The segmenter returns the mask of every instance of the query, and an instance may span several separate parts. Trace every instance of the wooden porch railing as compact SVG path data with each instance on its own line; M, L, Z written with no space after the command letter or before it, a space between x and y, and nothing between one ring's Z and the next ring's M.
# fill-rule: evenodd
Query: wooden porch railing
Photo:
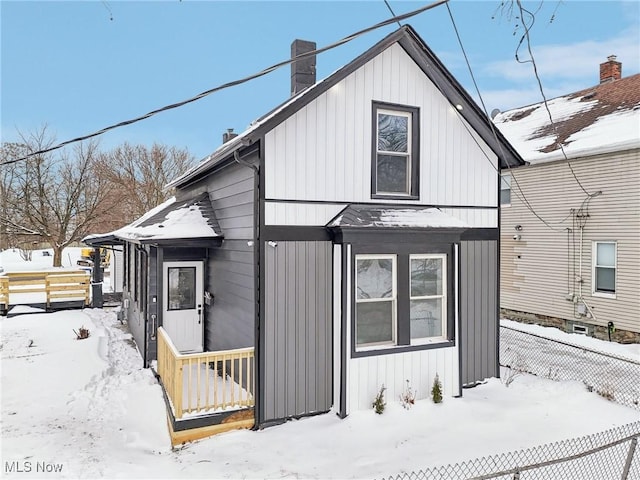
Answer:
M11 302L11 298L22 294L43 293L44 302L48 308L55 300L72 299L82 299L85 305L89 305L90 301L89 291L90 287L90 277L88 272L83 270L67 270L69 271L7 272L0 275L0 304L6 308L11 304L17 304L18 302ZM43 302L30 302L34 304Z
M180 419L185 413L221 410L229 408L254 407L254 384L255 368L253 347L240 349L189 354L180 354L163 328L159 327L157 336L158 372L167 395L172 405L175 418Z

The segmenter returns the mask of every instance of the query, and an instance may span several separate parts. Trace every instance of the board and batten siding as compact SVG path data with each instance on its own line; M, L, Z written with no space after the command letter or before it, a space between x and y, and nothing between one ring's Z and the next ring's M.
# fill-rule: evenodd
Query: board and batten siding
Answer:
M208 191L215 214L225 239L221 246L209 250L205 287L213 295L212 304L207 307L207 317L205 334L206 348L210 351L249 347L255 346L255 284L257 275L253 243L254 239L255 181L253 169L243 165L233 164L206 178L206 182L193 188Z
M265 221L266 225L323 226L327 224L345 208L348 204L333 204L301 203L265 202ZM490 209L476 208L441 208L443 212L464 222L470 227L479 228L497 228L498 222L498 211L495 207Z
M428 350L424 350L367 357L351 358L348 363L349 373L348 412L370 409L373 401L383 385L386 389L385 398L389 401L399 399L402 393L406 391L408 384L416 394L416 400L429 399L436 373L442 384L444 397L453 397L459 394L459 373L458 346Z
M319 201L352 203L381 202L371 198L371 176L372 100L420 107L420 197L415 203L435 205L497 207L497 168L497 157L464 121L455 109L400 46L394 44L319 96L265 135L265 194L267 200ZM266 211L266 223L277 223L282 216L281 209L296 207L291 204ZM384 203L407 203L389 200Z
M603 192L588 202L588 215L583 233L582 256L582 294L587 304L593 309L595 320L574 315L574 304L566 299L568 293L579 293L579 282L572 281L580 272L580 230L572 220L570 209L579 210L586 198L564 161L521 167L511 170L534 210L557 230L550 229L534 216L521 201L517 193L512 191L511 206L502 208L501 229L501 307L509 309L593 324L605 327L612 320L617 328L640 333L640 149L572 160L571 165L581 183L588 192ZM617 241L616 299L593 295L592 260L593 241ZM522 230L515 232L515 225L522 225ZM516 233L522 237L518 240L512 238ZM571 228L574 232L568 233L565 228Z
M499 375L497 344L498 310L497 288L498 278L498 241L462 241L460 247L460 333L462 353L461 364L462 385L468 385Z
M263 422L278 421L286 418L328 411L332 405L332 265L332 243L322 241L279 241L264 243L265 255L265 295L264 318L261 327L263 368L260 417Z

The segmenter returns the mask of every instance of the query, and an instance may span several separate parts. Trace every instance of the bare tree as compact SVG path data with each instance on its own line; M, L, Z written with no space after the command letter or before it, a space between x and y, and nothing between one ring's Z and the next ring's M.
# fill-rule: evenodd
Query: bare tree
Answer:
M112 191L117 192L119 199L119 204L127 209L120 209L121 223L125 225L166 200L171 196L171 192L165 191L165 185L193 165L194 159L187 150L155 143L150 148L143 145L132 145L128 143L124 144L101 156L100 167L100 175L112 184Z
M50 245L54 253L53 266L61 266L62 250L67 246L93 232L108 212L108 189L105 181L99 176L96 168L98 159L97 144L93 142L75 144L71 152L35 155L27 160L14 164L11 192L7 199L7 207L2 213L2 221L6 228L20 235L29 235ZM23 143L22 147L28 152L39 151L52 144L53 140L47 132L48 128L44 127L30 135L22 137Z
M9 225L6 219L15 218L17 213L13 211L12 205L16 202L14 200L17 194L15 190L16 176L17 165L13 164L5 164L0 169L0 251L8 248L17 244L16 232ZM5 161L22 155L25 151L24 145L14 143L3 143L0 149L0 163Z

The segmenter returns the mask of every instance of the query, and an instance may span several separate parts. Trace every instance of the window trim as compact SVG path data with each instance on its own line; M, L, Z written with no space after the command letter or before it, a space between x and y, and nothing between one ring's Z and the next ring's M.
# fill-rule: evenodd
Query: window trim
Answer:
M350 288L344 292L350 300L343 305L349 310L350 346L351 358L367 357L452 347L456 345L457 320L460 314L460 306L457 297L460 288L458 275L460 270L458 239L430 242L386 243L382 237L375 241L378 235L374 234L369 241L358 245L353 243L350 254L349 281ZM397 288L396 315L396 345L383 345L364 348L357 345L356 328L356 294L355 277L357 273L355 256L369 256L378 255L396 255ZM421 344L411 343L410 334L410 320L409 279L410 275L409 256L419 254L441 254L447 256L447 309L445 337L433 337L430 341Z
M421 337L413 338L411 335L411 320L409 317L409 331L410 345L420 345L438 343L449 340L448 335L448 281L447 268L448 270L447 254L441 253L421 254L409 254L409 289L408 293L409 299L409 303L413 300L440 298L442 300L441 335L430 337ZM411 259L442 259L442 295L434 295L415 297L411 296Z
M355 325L354 334L355 344L358 351L375 350L381 348L397 346L398 342L398 327L397 323L398 311L397 266L397 255L393 254L357 254L354 260L354 270L355 274L354 283L354 305ZM364 303L383 302L392 302L392 340L388 341L363 344L358 344L357 335L358 322L357 319L357 307L359 303ZM379 260L382 259L388 259L392 261L392 296L388 299L379 298L373 299L358 299L357 293L358 283L357 269L359 260Z
M500 173L499 194L499 207L509 207L512 203L511 198L511 194L512 190L511 185L513 176L511 172ZM509 191L509 203L502 203L502 191ZM509 188L504 190L502 187L504 179L507 184L506 180L508 177L508 184Z
M618 268L617 263L617 241L603 240L592 241L592 296L613 299L615 299L617 294L617 281L618 277L617 272ZM614 270L614 292L601 291L597 290L597 268L609 268ZM606 266L597 266L597 248L599 244L614 244L614 267Z
M420 109L418 107L374 101L372 103L371 154L371 199L397 199L412 200L419 199L420 167L419 155L420 151ZM380 112L409 117L408 146L408 164L409 175L408 182L409 192L405 194L398 192L378 192L377 187L378 136L378 114Z

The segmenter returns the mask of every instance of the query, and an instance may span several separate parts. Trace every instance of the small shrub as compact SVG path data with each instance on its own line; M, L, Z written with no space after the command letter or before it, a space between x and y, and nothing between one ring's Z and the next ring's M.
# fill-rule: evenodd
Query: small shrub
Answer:
M437 403L442 403L443 399L442 394L442 385L439 379L439 378L438 374L436 374L431 392L432 399L434 403L439 404Z
M386 389L383 384L382 385L372 404L372 406L377 414L382 414L384 411L386 404L385 400L384 399L384 393Z
M410 385L410 381L406 380L407 385L405 390L400 396L401 405L406 409L410 409L414 405L415 401L416 392L413 391Z
M505 369L501 377L501 381L505 386L509 387L512 382L519 376L527 371L527 368L523 358L520 354L516 354L515 358L511 364L503 365Z
M596 393L604 398L609 401L613 401L615 397L614 396L614 389L612 385L608 384L604 384L602 387L595 389Z
M90 331L83 326L81 327L80 327L79 331L73 330L76 335L77 339L77 340L84 339L88 338L90 335Z

